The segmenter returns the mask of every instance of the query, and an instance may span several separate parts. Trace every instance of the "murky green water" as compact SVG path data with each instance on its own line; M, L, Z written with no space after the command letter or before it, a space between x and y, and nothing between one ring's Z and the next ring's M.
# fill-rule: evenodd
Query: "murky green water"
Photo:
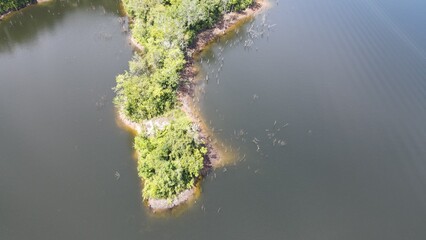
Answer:
M122 30L117 0L88 0L84 1L60 1L31 7L0 23L0 239L282 239L426 239L426 203L426 55L425 2L420 0L397 1L371 0L281 0L266 13L239 30L232 38L224 39L203 55L203 69L209 76L209 81L201 80L198 107L228 153L235 154L235 162L209 175L203 182L201 196L193 206L179 214L153 217L141 203L139 183L132 154L132 137L116 125L112 101L115 75L124 71L131 56L131 49ZM116 171L120 172L120 180L115 178Z

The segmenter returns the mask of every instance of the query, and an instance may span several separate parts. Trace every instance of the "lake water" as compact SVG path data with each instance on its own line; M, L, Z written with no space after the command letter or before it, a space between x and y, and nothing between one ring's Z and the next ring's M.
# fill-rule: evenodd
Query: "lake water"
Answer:
M132 54L120 22L119 3L114 0L89 0L85 1L59 1L30 7L0 23L0 239L305 239L426 239L426 97L426 2L419 0L288 0L272 1L272 8L215 45L203 55L198 107L219 143L232 158L224 168L218 168L202 181L202 195L192 206L172 214L152 215L142 203L132 146L133 137L117 126L112 101L115 76L125 70ZM209 74L209 81L205 82L205 74Z

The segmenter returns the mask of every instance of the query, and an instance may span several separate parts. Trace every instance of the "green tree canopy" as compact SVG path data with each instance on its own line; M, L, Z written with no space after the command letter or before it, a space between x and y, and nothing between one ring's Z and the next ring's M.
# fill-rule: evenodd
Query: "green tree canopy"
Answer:
M142 55L136 54L129 64L129 71L117 76L115 103L128 119L134 122L138 122L160 116L173 115L173 120L164 130L157 130L154 136L138 135L135 141L135 148L139 154L138 167L139 176L144 180L143 195L145 199L172 198L184 190L192 188L203 166L203 160L207 150L201 143L197 143L196 131L192 130L192 125L183 112L175 109L177 104L177 91L180 80L180 74L185 64L185 54L186 49L200 31L213 26L224 13L231 11L240 11L252 4L254 0L123 0L125 9L132 19L132 36L138 43L144 47Z
M144 179L144 186L143 195L145 199L150 198L158 199L161 198L171 198L182 191L193 187L196 179L199 177L199 173L203 166L203 162L204 156L207 152L206 148L196 141L196 131L193 130L191 122L181 113L182 116L176 118L162 130L157 130L154 136L146 136L144 133L137 136L135 142L135 147L138 153L139 158L138 163L138 172L140 177Z
M13 10L17 10L31 3L35 3L37 1L33 0L1 0L0 3L0 15Z

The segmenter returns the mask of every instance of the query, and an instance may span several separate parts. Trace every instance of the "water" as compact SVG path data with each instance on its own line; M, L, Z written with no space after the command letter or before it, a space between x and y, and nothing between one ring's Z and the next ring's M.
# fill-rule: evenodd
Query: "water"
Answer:
M120 237L126 239L138 229L142 212L139 184L132 154L132 139L130 135L116 126L112 101L115 76L127 68L127 61L133 56L119 21L118 2L85 1L80 4L60 1L31 7L0 23L0 123L0 239L116 239ZM117 182L115 175L117 170L121 176Z
M426 30L423 26L426 21L424 1L344 0L281 0L268 11L264 22L262 16L240 29L239 33L216 44L203 55L203 70L210 75L208 84L202 81L199 106L201 113L234 160L223 168L218 168L203 181L201 197L192 206L177 214L154 216L141 204L140 189L132 153L132 137L116 125L111 101L115 75L125 70L132 53L118 20L117 1L99 1L61 2L28 8L22 13L0 23L0 239L309 239L426 239L426 197L426 120ZM249 49L243 47L252 23L255 30L266 30ZM120 180L116 181L115 170L121 174ZM223 62L217 81L216 75Z

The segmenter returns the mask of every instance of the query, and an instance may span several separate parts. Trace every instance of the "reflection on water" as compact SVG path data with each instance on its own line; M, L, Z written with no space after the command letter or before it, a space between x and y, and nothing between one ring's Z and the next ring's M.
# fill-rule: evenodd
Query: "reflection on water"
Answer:
M132 53L122 29L118 12L119 2L115 1L57 1L27 8L0 23L0 187L0 239L116 239L120 237L131 239L138 231L144 209L141 201L140 186L132 153L132 139L128 133L117 128L112 100L115 76L125 70ZM120 173L120 178L115 177L116 172Z
M403 238L422 239L426 234L421 224L426 220L426 168L425 157L426 129L424 123L426 119L425 102L426 63L424 57L425 41L420 41L426 32L420 25L425 21L424 15L409 15L425 5L420 1L399 2L377 1L281 1L265 17L261 17L241 30L243 34L217 44L203 57L204 74L210 77L201 84L200 107L212 128L223 130L217 136L235 149L239 149L240 161L218 177L208 190L215 193L207 196L216 199L209 204L221 209L228 224L240 221L229 234L237 238L288 239L399 239ZM274 26L270 32L253 40L249 31L262 25L263 19L267 20L269 26ZM228 196L217 197L226 183Z
M97 14L119 14L119 0L113 0L108 1L100 0L71 0L65 1L53 0L49 2L30 6L23 10L10 14L0 22L0 53L6 51L12 51L14 47L24 44L29 44L37 39L36 35L45 32L54 32L56 28L61 26L65 18L69 15L75 14L76 11L83 12L91 12Z
M130 134L116 126L112 104L114 76L124 71L131 56L130 47L122 30L117 1L60 1L30 8L0 23L0 239L328 239L424 239L426 216L426 124L426 62L424 56L426 41L424 1L344 0L271 0L274 8L216 43L200 57L199 93L195 102L217 141L234 158L229 165L216 169L203 180L200 197L188 208L175 214L153 216L141 202L140 183L137 176Z

